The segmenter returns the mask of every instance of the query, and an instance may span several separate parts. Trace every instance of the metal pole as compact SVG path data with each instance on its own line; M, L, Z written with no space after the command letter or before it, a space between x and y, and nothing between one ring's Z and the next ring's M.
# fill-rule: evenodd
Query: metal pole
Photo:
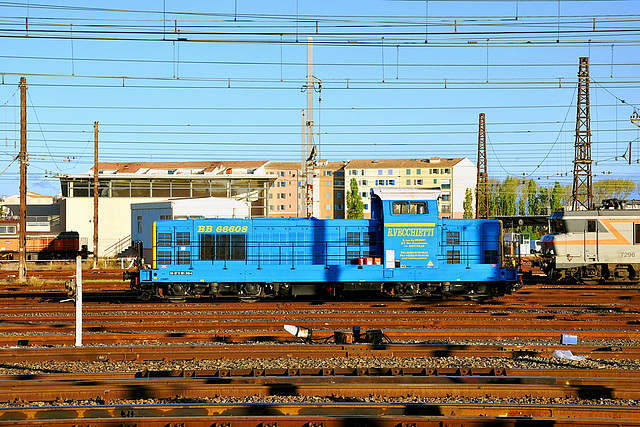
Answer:
M82 261L81 256L76 256L76 306L75 304L76 311L76 317L75 340L75 346L79 347L82 346L82 279Z
M307 67L307 119L306 123L307 127L307 142L306 147L305 160L309 157L313 143L313 99L314 89L313 66L313 38L308 36Z
M98 179L98 121L94 121L94 181L93 192L94 216L93 220L94 224L93 237L93 269L97 269L98 259L98 194L99 190Z
M19 255L18 280L21 282L26 280L26 236L27 196L27 134L26 111L26 95L27 85L25 77L21 77L19 86L20 90L20 150L19 154L20 174L20 196L19 219Z
M306 150L305 141L306 119L305 111L306 110L302 109L302 117L301 140L301 165L300 170L298 174L298 180L300 183L297 188L298 194L297 202L298 204L298 217L306 217ZM301 188L304 188L305 203L300 203Z

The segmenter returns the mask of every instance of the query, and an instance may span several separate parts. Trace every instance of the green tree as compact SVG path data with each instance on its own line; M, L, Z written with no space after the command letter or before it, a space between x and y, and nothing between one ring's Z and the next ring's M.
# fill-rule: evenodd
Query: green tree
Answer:
M562 195L563 189L559 182L555 181L551 194L550 204L551 212L553 212L561 210L563 206L562 203Z
M548 188L544 187L540 187L536 199L536 215L549 215L549 211L550 201L549 197Z
M536 215L538 210L539 210L537 197L538 189L536 182L532 179L527 181L527 203L528 207L527 211L528 215Z
M605 179L593 182L592 192L593 190L593 202L595 206L601 204L603 200L607 199L616 198L622 200L627 199L637 186L632 180L616 179Z
M350 182L350 189L347 193L347 219L360 219L364 217L364 204L360 195L356 178L352 178Z
M519 181L517 178L512 177L508 177L502 183L499 187L498 206L499 211L500 215L516 215L516 201L517 197L516 192Z
M527 215L527 205L526 207L527 199L527 190L526 181L518 182L518 215Z
M489 195L489 216L492 217L499 215L498 211L499 209L499 194L500 182L496 179L492 179L488 179Z
M471 188L467 188L465 192L465 197L463 203L463 218L464 218L468 219L473 218L473 192Z

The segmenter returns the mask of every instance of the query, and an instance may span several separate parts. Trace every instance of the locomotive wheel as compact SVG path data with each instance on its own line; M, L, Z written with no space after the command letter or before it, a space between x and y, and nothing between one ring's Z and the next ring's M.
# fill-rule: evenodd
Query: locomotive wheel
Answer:
M240 297L257 297L261 295L263 290L263 286L257 283L247 283L242 286L240 291L239 294Z

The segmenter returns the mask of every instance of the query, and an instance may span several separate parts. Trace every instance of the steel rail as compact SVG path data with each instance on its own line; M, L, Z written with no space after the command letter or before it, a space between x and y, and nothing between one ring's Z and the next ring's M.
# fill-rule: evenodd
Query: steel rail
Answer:
M593 426L640 426L640 412L637 407L629 406L515 404L503 403L396 403L328 403L288 404L268 403L249 404L245 403L179 404L140 405L92 405L61 407L37 407L4 409L0 425L40 426L44 424L57 427L87 425L98 427L125 426L165 427L169 425L186 425L196 427L226 426L251 427L343 427L347 425L373 425L381 427L415 426L433 427L447 425L478 427L493 425L512 427L551 425L558 427Z
M93 347L62 347L46 348L24 347L0 349L0 363L8 363L52 361L104 361L203 360L212 359L227 360L251 358L257 364L260 359L273 358L303 358L368 357L372 358L387 357L508 357L551 357L554 350L561 349L569 349L575 354L588 356L593 359L640 359L640 347L553 346L458 345L400 344L350 344L346 345L324 344L299 344L290 345L274 344L243 344L199 346L189 345L161 346Z
M211 343L284 342L291 342L293 337L285 331L269 330L262 331L236 332L225 330L212 330L208 332L175 331L161 332L147 332L143 331L127 332L101 332L104 327L97 327L92 333L90 328L84 328L83 343L87 345L125 345L148 344L162 342L168 344ZM474 330L454 329L435 329L431 330L385 330L384 333L392 342L413 340L418 341L449 340L541 340L560 341L560 331L547 329L528 330L524 329L478 329ZM19 345L56 346L73 345L75 336L70 330L66 333L49 333L37 334L29 332L0 336L0 346L14 346ZM614 330L580 330L580 340L640 340L640 331ZM329 339L334 335L332 330L313 331L317 336Z
M602 399L633 401L640 400L640 380L625 378L606 378L498 377L449 377L445 376L421 377L357 377L330 376L324 377L164 377L100 379L67 379L7 380L0 383L0 403L62 402L94 400L105 403L144 399L200 399L204 398L241 399L249 396L268 397L272 396L332 399L336 401L350 401L382 396L386 399L404 399L423 398L438 399L444 402L454 400L457 395L470 400L480 398L492 401L526 397L530 399L577 399L597 402Z
M340 368L328 367L330 368L264 368L196 370L191 369L127 371L117 372L53 372L29 374L0 375L0 381L76 380L128 379L137 378L225 378L230 380L240 378L288 378L292 380L311 377L330 378L338 377L345 378L358 378L373 377L381 379L409 377L413 378L436 377L463 378L471 377L520 378L531 378L542 377L553 378L559 381L565 378L570 378L574 380L587 378L610 379L632 379L640 382L640 371L618 369L606 370L580 369L523 369L501 368L473 368L469 367L455 368L408 368L396 367L384 368L374 367Z

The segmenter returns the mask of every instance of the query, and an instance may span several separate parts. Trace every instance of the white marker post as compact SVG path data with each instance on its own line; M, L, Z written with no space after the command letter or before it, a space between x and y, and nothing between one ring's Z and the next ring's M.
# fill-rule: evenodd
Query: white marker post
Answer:
M82 346L82 260L80 256L77 256L76 261L76 300L75 302L76 314L75 346Z

